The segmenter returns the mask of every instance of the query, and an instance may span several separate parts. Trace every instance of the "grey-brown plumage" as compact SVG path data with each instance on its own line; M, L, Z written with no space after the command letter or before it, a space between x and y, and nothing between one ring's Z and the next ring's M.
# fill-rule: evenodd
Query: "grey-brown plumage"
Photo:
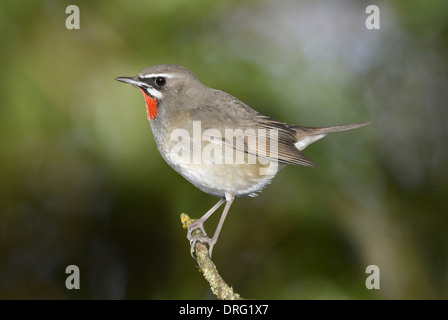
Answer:
M177 65L159 65L145 69L133 78L121 77L117 80L137 86L144 94L148 116L158 149L165 161L174 169L202 191L221 198L213 208L189 227L188 239L190 239L192 253L196 241L208 242L210 255L215 244L227 213L235 197L254 195L265 187L282 167L288 164L316 167L302 152L308 145L322 138L329 133L359 128L369 123L361 123L319 128L297 126L280 121L259 113L236 98L222 91L210 88L201 83L189 70ZM226 205L213 238L208 238L202 224L225 201ZM203 237L191 236L191 232L199 228L204 233Z

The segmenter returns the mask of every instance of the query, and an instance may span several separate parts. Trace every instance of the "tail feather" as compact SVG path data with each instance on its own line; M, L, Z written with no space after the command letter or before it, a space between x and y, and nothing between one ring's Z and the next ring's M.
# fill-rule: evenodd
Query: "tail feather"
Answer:
M356 123L344 125L317 128L313 127L296 126L292 127L296 132L297 141L295 144L296 148L301 151L309 145L314 142L324 137L329 133L349 130L354 129L365 126L370 124L371 123L367 122L362 123Z

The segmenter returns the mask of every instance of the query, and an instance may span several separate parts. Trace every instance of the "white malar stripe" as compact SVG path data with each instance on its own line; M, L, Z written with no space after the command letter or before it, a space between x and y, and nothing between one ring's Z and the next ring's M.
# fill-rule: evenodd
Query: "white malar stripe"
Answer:
M313 135L307 136L295 143L295 147L299 150L301 151L307 147L307 146L316 141L326 136L326 134L320 134L316 135Z
M151 87L145 87L145 90L152 96L158 99L159 99L163 98L163 94L159 91Z
M146 73L148 74L138 75L138 77L143 78L161 77L164 77L169 79L174 77L173 76L172 74L162 73Z

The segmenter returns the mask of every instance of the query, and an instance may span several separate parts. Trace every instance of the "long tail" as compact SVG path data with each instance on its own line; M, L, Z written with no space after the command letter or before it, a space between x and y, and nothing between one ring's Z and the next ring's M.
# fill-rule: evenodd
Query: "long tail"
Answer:
M292 127L296 132L297 141L295 144L296 148L301 151L309 145L314 142L324 137L329 133L349 130L354 129L365 126L370 124L370 122L366 122L362 123L356 123L344 125L327 127L318 128L312 127L296 126Z

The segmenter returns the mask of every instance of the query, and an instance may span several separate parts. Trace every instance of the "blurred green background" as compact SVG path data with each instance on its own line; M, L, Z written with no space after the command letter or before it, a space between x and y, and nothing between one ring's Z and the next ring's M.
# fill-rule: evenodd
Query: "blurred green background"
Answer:
M163 63L181 64L194 72L203 83L230 93L257 110L281 120L300 125L324 126L371 120L370 127L328 136L304 151L320 168L286 167L259 197L236 199L214 251L214 260L224 278L242 297L264 299L448 299L447 136L448 64L448 1L326 1L262 0L205 1L195 0L147 1L1 1L0 6L0 299L214 299L190 254L185 230L181 228L179 216L182 211L197 219L218 200L203 193L174 172L159 156L146 116L143 100L139 91L113 80L118 76L135 76L142 68ZM65 267L75 263L81 271L81 290L65 289ZM365 28L366 6L373 3L380 7L380 30L369 30ZM80 8L80 30L67 30L65 8L72 3ZM380 267L380 290L367 290L365 285L367 265ZM212 233L218 214L205 226Z

